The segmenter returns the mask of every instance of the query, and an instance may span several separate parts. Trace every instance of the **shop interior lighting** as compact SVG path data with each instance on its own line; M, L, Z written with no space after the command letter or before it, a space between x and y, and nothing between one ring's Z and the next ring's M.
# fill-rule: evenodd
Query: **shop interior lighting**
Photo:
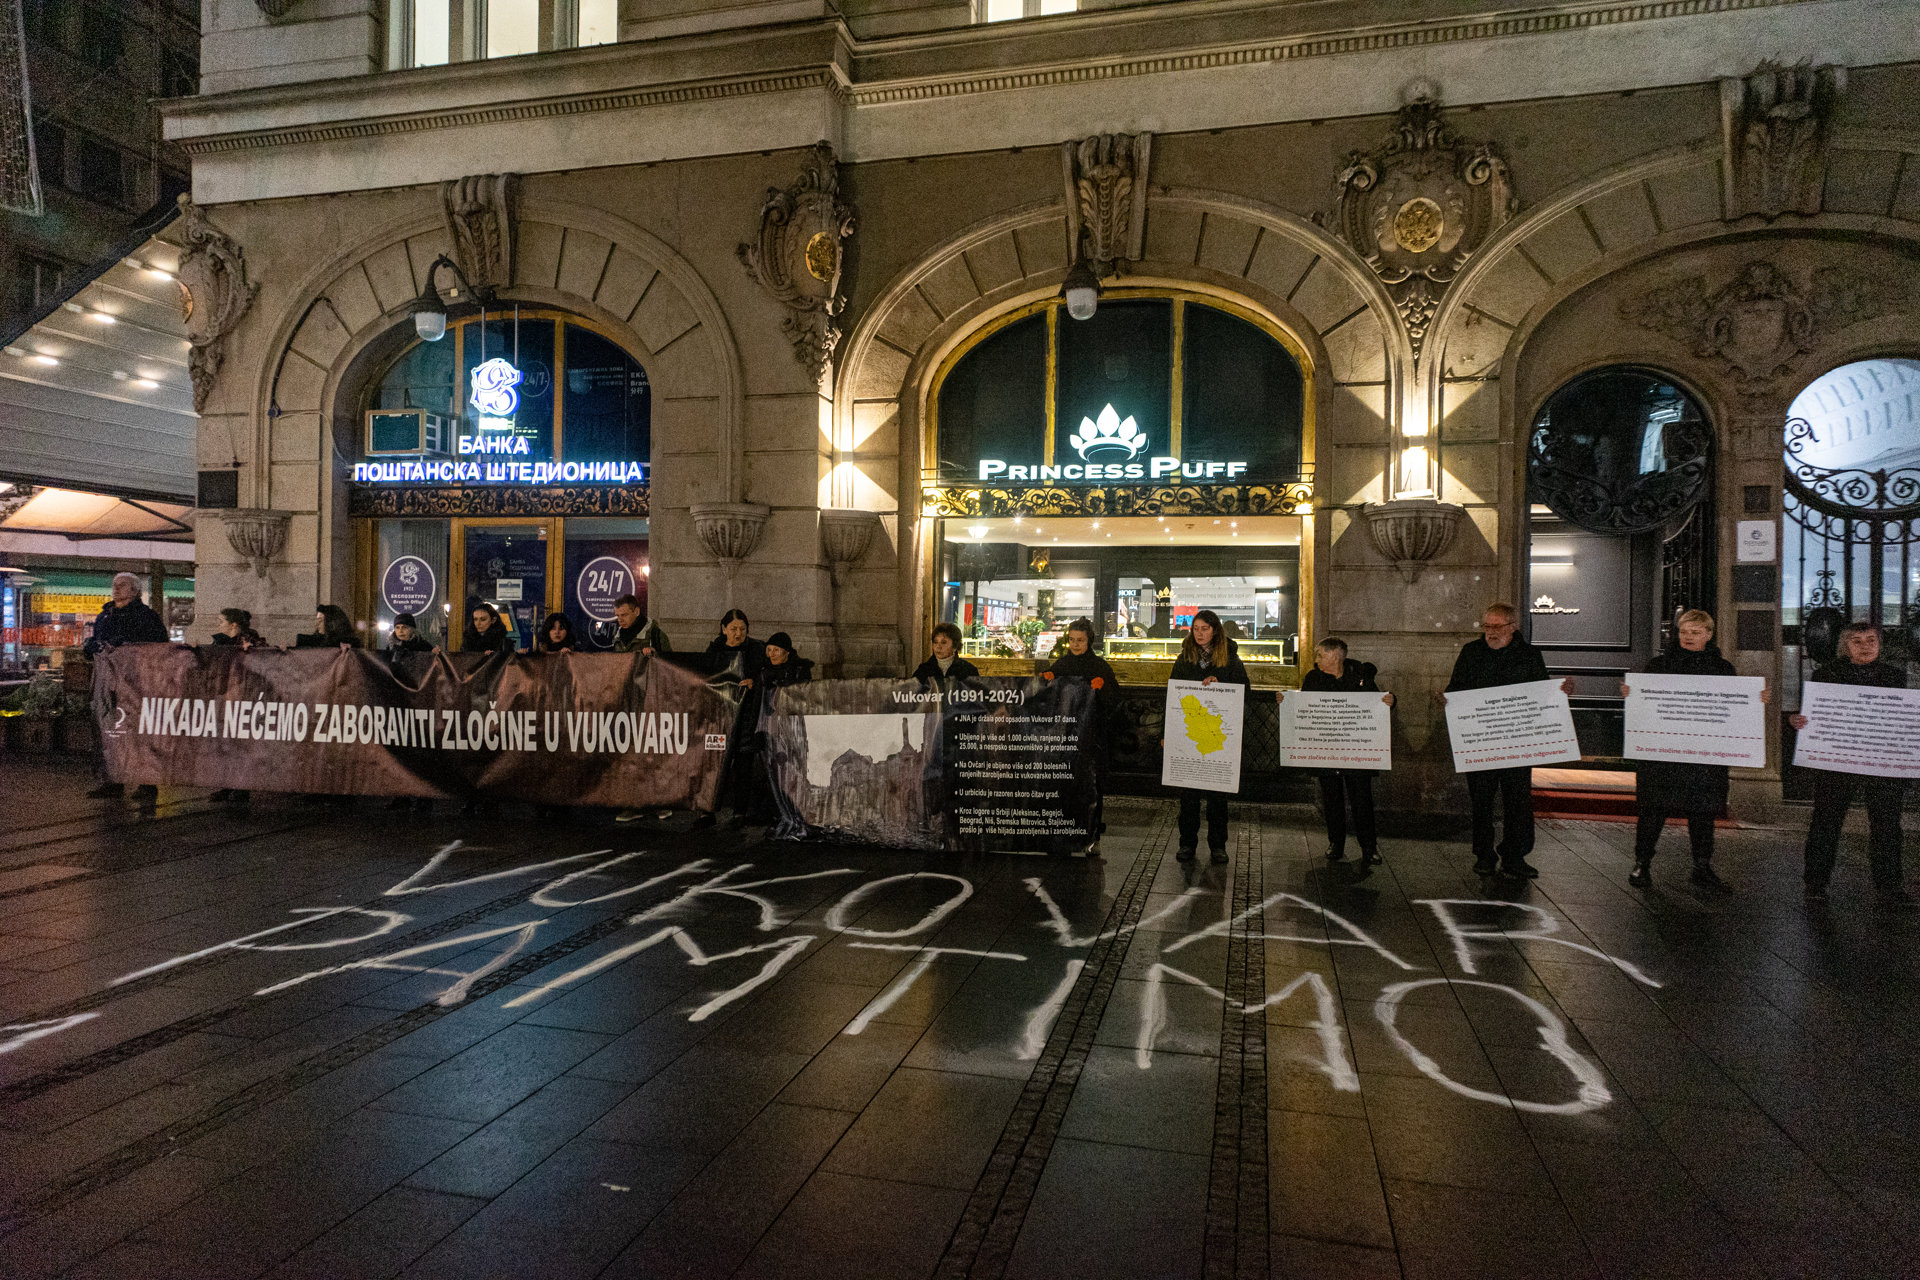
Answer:
M57 366L60 362L54 357L43 354L35 354L29 357L32 362L47 366Z
M968 533L977 540L984 538L989 531L989 527L982 525L968 526Z
M141 377L134 379L134 385L147 390L157 389L160 384L155 379Z

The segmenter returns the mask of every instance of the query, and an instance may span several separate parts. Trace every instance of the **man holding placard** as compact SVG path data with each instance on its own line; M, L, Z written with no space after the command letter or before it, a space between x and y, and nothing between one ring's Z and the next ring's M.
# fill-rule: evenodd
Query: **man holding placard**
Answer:
M1389 709L1395 699L1376 685L1374 664L1349 660L1345 641L1329 637L1315 645L1315 667L1305 674L1300 690L1280 692L1280 747L1282 767L1315 768L1320 786L1328 845L1325 857L1329 865L1343 862L1349 811L1360 852L1358 874L1364 878L1380 860L1371 783L1375 770L1391 768Z
M1805 891L1809 902L1825 903L1844 819L1856 793L1863 791L1869 824L1869 862L1879 905L1910 910L1915 903L1903 886L1901 812L1906 778L1920 776L1920 691L1909 690L1903 669L1880 661L1881 630L1871 623L1852 623L1840 632L1838 658L1814 673L1804 690L1802 712L1790 718L1798 733L1794 763L1814 770L1814 807L1805 848Z
M1678 813L1687 816L1695 884L1724 889L1728 887L1712 868L1715 818L1726 808L1731 766L1764 767L1766 759L1764 706L1769 698L1762 679L1740 677L1713 642L1715 623L1710 613L1692 608L1677 618L1677 646L1655 657L1643 674L1620 686L1626 698L1624 756L1636 760L1638 820L1634 868L1627 880L1638 889L1651 887L1651 860L1667 820Z
M1500 873L1518 879L1536 878L1539 871L1525 860L1535 844L1530 774L1534 766L1581 759L1566 696L1571 680L1551 682L1541 653L1519 635L1519 613L1511 604L1495 603L1485 609L1480 626L1482 637L1463 646L1445 691L1434 696L1446 710L1456 772L1465 773L1471 805L1475 873L1484 876ZM1496 851L1493 810L1496 794L1502 805L1502 835Z

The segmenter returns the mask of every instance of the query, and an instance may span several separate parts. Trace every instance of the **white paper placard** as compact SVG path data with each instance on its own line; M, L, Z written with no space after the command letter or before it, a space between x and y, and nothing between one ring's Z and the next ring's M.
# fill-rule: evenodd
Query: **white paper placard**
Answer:
M1244 730L1245 687L1234 684L1171 680L1167 686L1162 783L1171 786L1226 792L1238 792Z
M1766 766L1766 717L1760 696L1765 684L1762 678L1639 673L1624 677L1630 691L1625 704L1624 757L1635 759L1745 767Z
M1802 767L1891 778L1920 778L1920 691L1810 681L1803 686L1802 712L1809 724L1797 734L1794 763Z
M1540 766L1580 760L1581 756L1571 718L1569 701L1558 679L1446 693L1446 714L1456 773Z
M1279 709L1279 754L1282 767L1318 769L1391 770L1391 712L1381 692L1351 692L1288 690L1282 694Z
M523 579L515 578L500 578L495 581L495 597L498 602L517 602L522 601Z

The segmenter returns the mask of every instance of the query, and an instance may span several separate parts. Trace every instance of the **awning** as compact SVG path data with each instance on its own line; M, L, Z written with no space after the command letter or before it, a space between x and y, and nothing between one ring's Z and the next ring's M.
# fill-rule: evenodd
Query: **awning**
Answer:
M182 248L173 240L179 212L174 208L136 231L63 298L54 302L0 349L0 478L191 502L195 489L195 417L188 367L189 349L177 272Z
M0 532L57 534L78 540L121 538L142 538L191 542L194 532L188 518L194 508L186 504L122 498L110 495L54 488L42 489L0 521Z

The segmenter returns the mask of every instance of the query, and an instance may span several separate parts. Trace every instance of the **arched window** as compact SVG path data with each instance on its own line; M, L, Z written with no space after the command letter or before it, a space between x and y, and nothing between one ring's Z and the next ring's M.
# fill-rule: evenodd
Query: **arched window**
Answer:
M1309 400L1307 366L1282 330L1253 312L1207 296L1140 289L1109 289L1089 319L1071 319L1057 298L1014 312L978 333L938 370L932 390L925 515L935 518L930 613L962 628L969 657L1030 661L1061 649L1068 621L1088 617L1111 659L1168 660L1198 612L1211 609L1261 679L1272 679L1297 657L1302 603L1311 587L1302 572L1302 514L1313 494L1302 461Z
M1034 485L1238 484L1296 480L1300 475L1307 399L1302 363L1274 330L1229 306L1190 298L1122 293L1110 293L1091 319L1071 321L1057 300L1020 312L979 338L941 373L935 392L936 484Z
M1782 562L1783 620L1790 644L1803 639L1806 657L1830 659L1839 627L1850 621L1870 621L1886 626L1891 656L1910 657L1920 646L1920 486L1920 359L1887 358L1850 363L1815 379L1791 404L1784 439L1786 526Z
M1711 434L1699 406L1684 390L1657 372L1633 368L1609 368L1582 375L1553 394L1537 416L1530 436L1528 484L1531 501L1545 505L1564 520L1595 533L1630 534L1662 528L1705 497L1711 457Z

